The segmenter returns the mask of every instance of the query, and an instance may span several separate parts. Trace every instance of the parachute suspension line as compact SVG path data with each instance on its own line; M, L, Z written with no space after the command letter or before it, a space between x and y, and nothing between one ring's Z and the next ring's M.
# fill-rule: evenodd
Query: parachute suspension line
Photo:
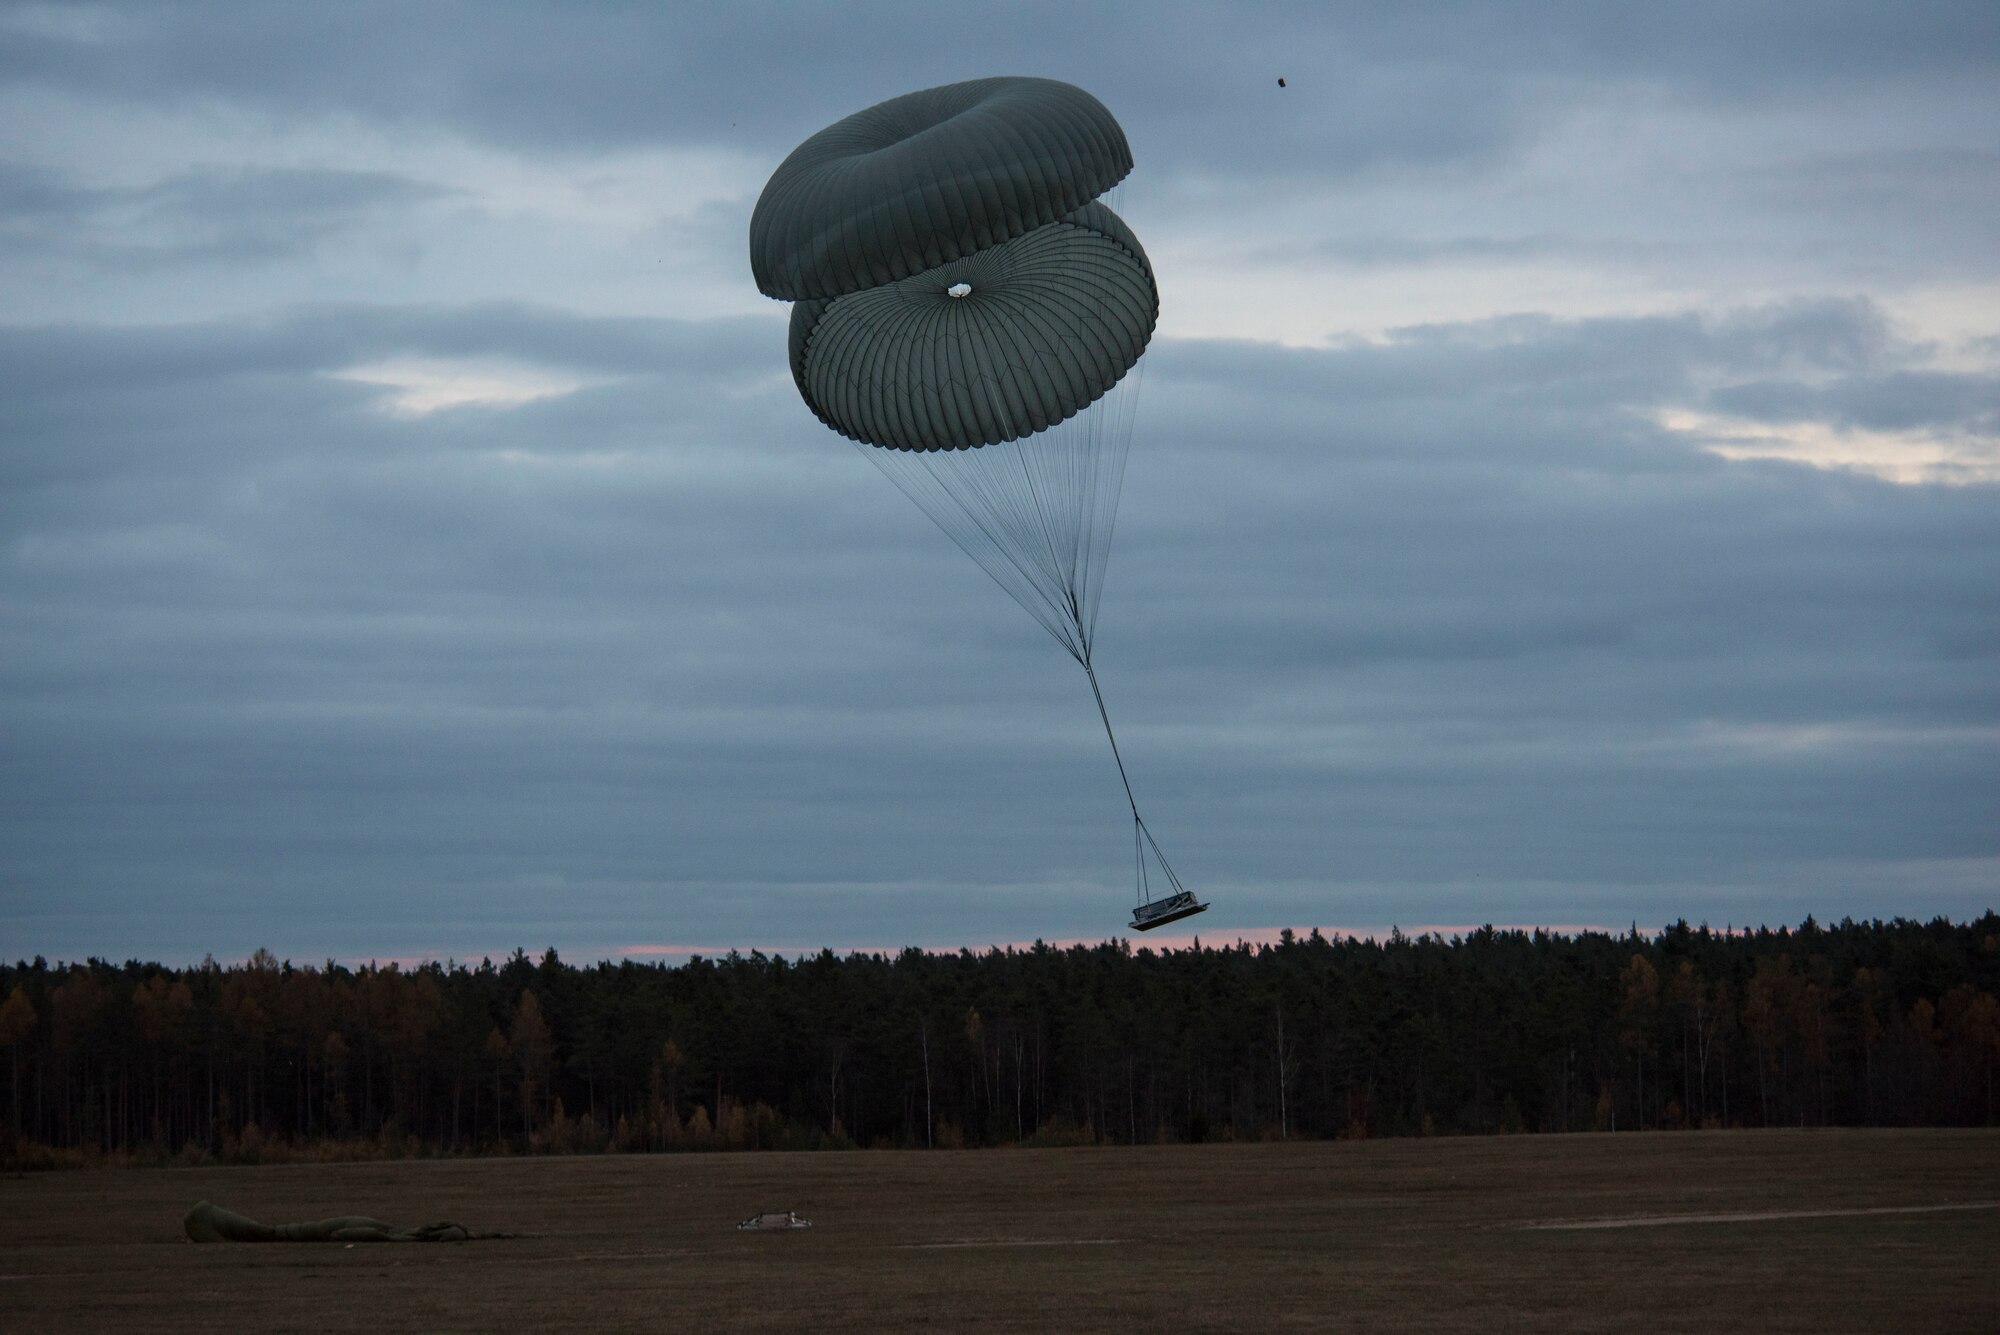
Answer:
M1172 895L1181 893L1181 884L1143 821L1094 667L1095 622L1145 365L1143 358L1110 393L1082 413L1031 437L972 450L919 451L888 449L855 442L855 446L1049 633L1085 671L1133 816L1138 901L1148 903L1155 878L1163 876Z
M1046 555L1050 575L1062 595L1061 607L1078 633L1078 642L1067 646L1072 654L1088 655L1088 644L1081 636L1081 619L1077 612L1076 561L1075 543L1066 558L1058 546L1059 536L1066 529L1051 521L1044 488L1037 485L1037 480L1029 466L1031 451L1024 448L1013 452L1013 456L1020 465L1023 484L1039 522L1041 555ZM1067 526L1067 532L1078 532L1075 526ZM1057 495L1072 494L1067 491L1057 491Z
M1136 367L1113 390L1083 412L1032 436L975 449L923 451L877 447L857 442L855 446L1081 664L1090 649L1135 417L1133 400L1142 382Z
M1144 381L1145 361L1143 357L1106 398L1101 421L1093 425L1107 437L1107 444L1091 450L1088 492L1093 499L1100 494L1109 498L1098 513L1086 515L1085 568L1082 578L1086 588L1097 589L1103 576L1101 566L1108 560L1136 417L1136 406ZM1086 646L1094 639L1099 600L1089 599L1086 618L1079 629Z

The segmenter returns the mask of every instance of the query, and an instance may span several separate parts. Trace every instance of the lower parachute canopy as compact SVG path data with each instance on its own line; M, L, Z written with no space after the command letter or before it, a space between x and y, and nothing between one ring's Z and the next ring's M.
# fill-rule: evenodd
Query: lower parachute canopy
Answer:
M793 376L806 403L825 424L857 441L903 450L959 450L1015 440L1067 419L1105 394L1140 359L1158 319L1158 295L1150 265L1135 236L1110 208L1094 203L1022 236L899 281L832 298L795 304L789 339Z

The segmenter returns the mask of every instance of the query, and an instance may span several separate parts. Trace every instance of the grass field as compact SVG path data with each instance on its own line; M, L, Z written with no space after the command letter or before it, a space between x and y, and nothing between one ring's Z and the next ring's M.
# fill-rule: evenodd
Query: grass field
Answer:
M45 1173L0 1182L0 1328L11 1330L273 1330L1158 1329L1995 1332L2000 1319L2000 1131L1695 1133L1029 1151L641 1156ZM460 1244L196 1246L183 1240L180 1215L202 1198L269 1223L363 1213L406 1225L441 1219L525 1236ZM738 1234L732 1223L763 1209L793 1209L816 1223L810 1232Z

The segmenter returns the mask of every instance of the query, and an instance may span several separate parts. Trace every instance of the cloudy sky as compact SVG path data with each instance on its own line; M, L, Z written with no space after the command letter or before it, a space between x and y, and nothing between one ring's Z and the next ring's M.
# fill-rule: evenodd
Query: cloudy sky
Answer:
M1212 901L1205 940L1308 926L1732 923L1981 912L2000 890L2000 7L1971 3L1365 4L721 5L145 4L0 6L0 956L462 958L554 945L567 956L1096 939L1118 931L1132 899L1129 817L1082 675L1043 632L795 395L784 362L784 309L752 287L744 234L762 181L800 138L881 97L964 78L1015 72L1077 81L1121 118L1139 163L1119 206L1150 249L1163 294L1099 627L1099 668L1147 819L1184 880Z

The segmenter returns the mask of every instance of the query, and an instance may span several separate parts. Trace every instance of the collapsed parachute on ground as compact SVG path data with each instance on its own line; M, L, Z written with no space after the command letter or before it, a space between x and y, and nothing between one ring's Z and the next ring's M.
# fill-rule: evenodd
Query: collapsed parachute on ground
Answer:
M196 1243L331 1242L427 1242L506 1238L517 1236L509 1233L475 1231L449 1221L404 1228L365 1216L341 1216L320 1220L272 1225L259 1222L201 1200L184 1215L183 1226L189 1240Z
M1133 163L1123 131L1105 107L1083 89L1049 79L1009 77L977 80L907 93L856 113L808 138L777 168L757 203L750 225L751 268L761 292L794 303L789 333L790 368L803 401L824 424L850 439L1062 644L1087 673L1132 810L1139 905L1131 926L1142 931L1205 909L1177 880L1139 814L1091 660L1096 612L1129 445L1139 363L1158 321L1159 299L1152 268L1135 234L1100 198L1128 175Z

